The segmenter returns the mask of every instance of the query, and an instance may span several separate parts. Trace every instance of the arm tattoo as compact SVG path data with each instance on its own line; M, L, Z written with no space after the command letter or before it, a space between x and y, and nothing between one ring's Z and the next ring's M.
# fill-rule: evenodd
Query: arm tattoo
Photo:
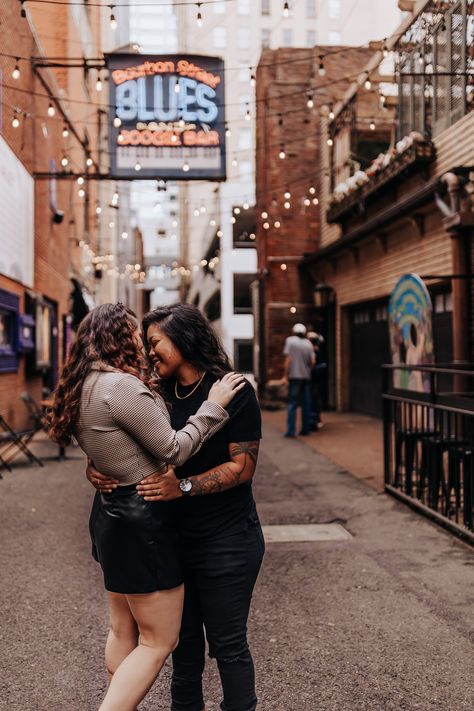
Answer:
M252 476L257 462L259 446L259 441L232 443L230 451L233 460L221 465L217 468L191 478L193 482L193 495L197 496L217 493L238 486L241 482L242 475L248 467Z

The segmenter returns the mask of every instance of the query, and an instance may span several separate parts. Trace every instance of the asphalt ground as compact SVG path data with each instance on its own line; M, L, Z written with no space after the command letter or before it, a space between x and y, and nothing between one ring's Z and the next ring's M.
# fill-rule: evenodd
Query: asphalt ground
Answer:
M307 446L302 440L287 440L267 423L254 485L262 521L267 524L340 523L353 535L347 542L268 543L264 566L257 585L249 624L250 638L257 669L258 692L262 711L386 711L413 710L472 711L474 704L474 555L471 549L393 499L374 490ZM64 462L48 461L44 469L20 465L0 481L0 705L2 711L97 711L106 686L102 655L108 623L100 569L90 556L87 522L93 491L84 476L84 460L79 451L71 449L72 458ZM139 711L164 711L169 708L169 663ZM220 699L218 676L213 661L209 661L206 677L207 711L218 711ZM39 442L36 450L41 455L56 453L50 444Z

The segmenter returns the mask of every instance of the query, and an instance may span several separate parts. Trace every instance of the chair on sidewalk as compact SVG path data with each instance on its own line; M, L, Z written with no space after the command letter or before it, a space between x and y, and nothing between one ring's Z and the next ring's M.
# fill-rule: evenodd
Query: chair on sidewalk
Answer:
M8 423L4 417L0 414L0 466L11 470L9 464L19 453L23 453L31 463L35 463L42 467L44 466L40 459L32 452L28 445L38 430L34 429L14 430ZM8 458L6 455L12 452Z
M27 409L35 431L38 432L42 430L46 432L48 431L48 426L44 410L28 392L23 392L20 397Z

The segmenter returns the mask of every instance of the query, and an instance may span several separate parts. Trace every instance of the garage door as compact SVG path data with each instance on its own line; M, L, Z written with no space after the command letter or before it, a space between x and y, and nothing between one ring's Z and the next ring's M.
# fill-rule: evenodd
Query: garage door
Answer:
M350 311L350 406L352 411L376 417L382 417L382 380L381 365L391 361L387 305L388 301L359 305Z

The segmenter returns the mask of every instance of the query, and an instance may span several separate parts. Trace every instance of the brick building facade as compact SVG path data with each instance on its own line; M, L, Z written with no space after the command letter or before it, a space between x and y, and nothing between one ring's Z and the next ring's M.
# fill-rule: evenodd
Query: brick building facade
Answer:
M95 91L95 78L85 78L82 70L68 71L64 68L44 67L46 57L66 58L81 56L83 38L78 18L88 19L90 51L99 48L99 9L93 8L74 10L76 17L68 6L50 6L44 4L26 9L26 17L20 17L20 4L12 0L0 0L0 27L2 42L0 59L1 109L0 137L2 153L7 159L0 171L4 193L11 169L27 185L33 180L34 201L28 202L23 194L15 194L0 227L0 311L2 338L0 349L0 412L14 428L24 426L28 423L27 412L20 399L22 392L28 392L37 400L41 399L43 387L53 387L71 335L71 276L85 287L94 275L81 241L93 248L97 241L97 233L95 188L86 181L84 194L79 193L76 180L60 178L68 171L87 173L86 158L97 156L97 123L91 104L98 100ZM32 261L32 278L22 277L7 260L17 254L23 253L25 262ZM12 234L15 222L9 224L6 218L24 211L26 220L31 219L33 228L17 235ZM12 75L15 67L19 67L19 77Z
M321 183L328 166L323 169L324 151L321 138L330 112L348 88L352 80L371 54L369 49L348 48L316 47L310 50L294 49L264 50L258 66L256 91L257 109L256 198L259 286L255 305L260 357L258 378L261 385L282 375L282 351L285 338L290 334L292 325L300 321L317 326L318 315L314 308L312 291L313 279L299 268L302 255L314 251L320 238L321 206Z

